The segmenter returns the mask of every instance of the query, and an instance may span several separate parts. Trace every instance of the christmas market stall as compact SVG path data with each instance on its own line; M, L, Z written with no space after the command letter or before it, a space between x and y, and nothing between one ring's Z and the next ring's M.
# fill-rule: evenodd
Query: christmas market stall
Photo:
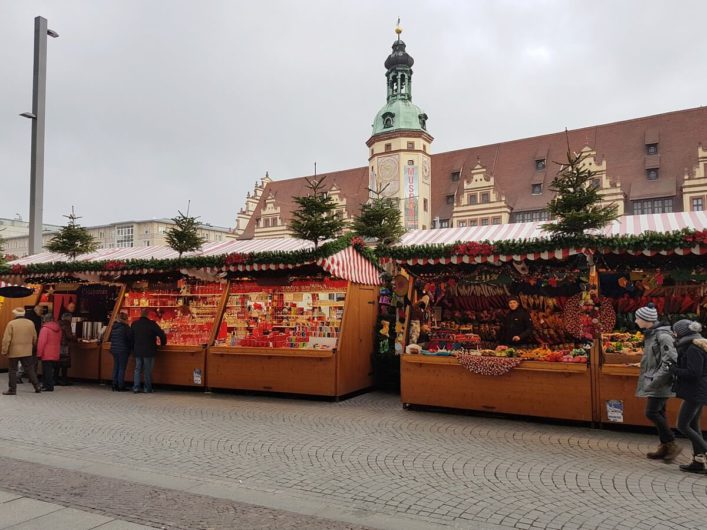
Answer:
M597 413L601 422L631 425L652 426L644 416L645 400L635 397L640 362L643 355L643 335L635 324L635 310L653 303L662 321L672 324L681 319L698 320L707 328L707 215L703 211L636 216L612 223L607 236L624 236L625 240L620 247L598 255L596 259L600 290L603 296L610 300L617 314L615 329L610 333L604 333L601 338L602 358L597 384ZM668 400L667 412L670 424L675 425L680 399Z
M227 253L226 265L218 270L228 278L227 293L223 305L223 315L217 328L214 343L207 351L207 381L211 388L249 390L340 397L368 388L372 385L371 354L373 346L379 278L379 271L360 240L347 238L313 249L309 243L292 239L282 240L236 241L209 250L204 254Z
M19 307L22 307L31 311L38 302L40 293L40 286L33 285L27 286L0 281L0 338L2 337L7 324L13 317L13 310ZM0 370L4 371L8 369L8 359L4 356L0 356Z
M593 336L598 325L613 329L615 315L610 305L600 304L585 250L580 247L554 248L546 243L532 241L542 235L537 222L483 227L409 232L391 252L391 258L411 276L409 295L394 287L392 306L394 325L400 331L405 307L409 306L401 365L401 399L404 405L421 405L591 422L593 415L591 365L593 357Z

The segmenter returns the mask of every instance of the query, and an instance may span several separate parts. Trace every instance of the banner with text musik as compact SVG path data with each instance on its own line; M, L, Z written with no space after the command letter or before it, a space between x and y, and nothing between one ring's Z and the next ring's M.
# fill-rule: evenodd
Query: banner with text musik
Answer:
M404 197L405 229L414 229L418 228L418 206L419 186L418 167L414 165L409 165L405 167L404 176Z

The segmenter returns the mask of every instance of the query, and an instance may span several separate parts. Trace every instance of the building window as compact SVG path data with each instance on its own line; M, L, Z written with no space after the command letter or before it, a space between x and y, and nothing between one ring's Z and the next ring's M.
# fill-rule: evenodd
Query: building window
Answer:
M423 211L426 212L428 211L428 200L427 198L423 198Z
M415 145L414 142L407 142L407 149L409 150L413 150L415 149Z
M531 210L533 211L514 212L511 217L511 223L532 222L537 222L550 220L547 211L543 210Z
M392 151L392 144L390 143L386 143L384 147L385 152L388 152Z
M449 228L449 219L442 219L439 224L440 226L440 228Z
M490 201L490 193L488 192L482 192L481 195L480 202L483 204L489 203Z
M590 186L594 189L599 189L600 187L600 181L598 178L594 178L590 180Z
M691 211L704 211L704 197L693 197L691 200Z
M371 148L370 151L371 156L375 155L374 154L374 148Z
M481 226L488 226L489 224L489 219L487 218L482 218L481 221Z
M466 227L467 224L465 220L461 220L457 221L457 227Z
M422 144L423 152L427 152L426 149L426 144L422 143L424 144Z
M531 191L532 195L541 195L542 193L542 184L532 184L531 187Z
M414 160L408 160L407 163L408 166L414 166Z
M659 170L656 168L653 168L646 170L646 175L648 180L657 180L659 176Z
M460 179L460 171L455 171L451 173L451 180L454 182L458 182Z
M122 248L133 247L133 225L120 225L116 227L116 247Z
M650 199L633 201L633 214L635 215L661 213L669 213L673 211L673 198L659 198L657 199Z
M658 153L658 145L657 143L653 143L651 144L647 144L646 147L646 153L649 155L654 155Z
M493 217L492 220L492 225L500 225L501 223L501 217Z
M447 203L449 205L454 204L454 195L447 195L446 198L446 205Z
M545 159L537 159L539 160L535 160L535 168L537 171L544 170L546 167L546 163Z
M145 241L145 246L150 246L150 241L148 240Z
M467 204L470 205L476 205L478 202L478 196L476 193L472 193L468 195L468 200Z
M476 227L478 224L478 220L476 219L469 219L469 226L472 227Z

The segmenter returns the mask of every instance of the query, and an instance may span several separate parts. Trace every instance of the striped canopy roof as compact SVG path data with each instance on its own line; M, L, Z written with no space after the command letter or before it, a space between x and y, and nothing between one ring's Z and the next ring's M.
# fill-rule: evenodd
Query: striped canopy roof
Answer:
M413 230L406 233L397 246L427 245L432 244L445 245L457 242L484 241L494 242L508 240L533 239L541 239L550 236L541 228L542 222L531 222L475 227L423 230ZM678 213L650 214L629 216L623 216L610 224L602 231L607 236L630 235L639 235L648 231L667 232L683 229L707 230L707 212L680 212Z

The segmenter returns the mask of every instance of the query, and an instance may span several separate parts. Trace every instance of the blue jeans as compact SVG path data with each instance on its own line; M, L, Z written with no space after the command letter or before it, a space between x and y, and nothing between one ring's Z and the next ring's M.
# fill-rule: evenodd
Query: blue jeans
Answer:
M114 361L113 365L112 380L113 386L117 388L124 388L125 384L125 373L129 356L129 352L117 353L111 352Z
M135 357L135 364L133 388L134 391L139 391L140 387L140 377L144 369L144 392L152 392L152 374L155 358L153 357Z

